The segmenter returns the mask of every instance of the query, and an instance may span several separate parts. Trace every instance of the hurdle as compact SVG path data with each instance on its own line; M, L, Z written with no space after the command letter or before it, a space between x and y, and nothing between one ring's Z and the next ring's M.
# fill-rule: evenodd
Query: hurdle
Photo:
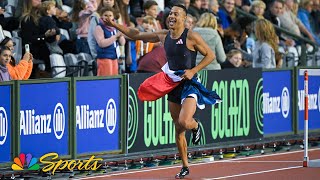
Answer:
M311 76L320 76L320 69L300 69L299 71L299 75L302 76L303 74L304 78L304 91L305 95L304 108L304 152L303 167L320 167L320 159L314 160L309 160L308 153L308 107L309 103L308 94L308 77Z

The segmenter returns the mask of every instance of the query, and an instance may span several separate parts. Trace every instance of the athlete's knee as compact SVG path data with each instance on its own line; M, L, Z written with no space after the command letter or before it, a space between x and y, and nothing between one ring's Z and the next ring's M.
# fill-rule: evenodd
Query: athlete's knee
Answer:
M185 131L185 127L184 129L181 125L180 127L180 124L175 124L175 129L176 137L177 137L184 133Z
M185 129L189 129L187 128L189 127L191 122L192 122L193 118L191 117L182 117L180 116L178 120L179 125L183 128Z

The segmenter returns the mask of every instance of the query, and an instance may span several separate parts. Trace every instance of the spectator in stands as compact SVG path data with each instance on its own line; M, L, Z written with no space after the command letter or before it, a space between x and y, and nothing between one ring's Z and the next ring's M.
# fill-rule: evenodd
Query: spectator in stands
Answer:
M62 9L63 4L62 0L43 0L43 2L50 1L51 1L55 2L57 9L56 8L56 13L54 17L58 19L55 21L62 21L69 22L71 21L67 12ZM66 29L70 29L68 28L63 28Z
M158 3L156 1L152 0L149 0L147 1L143 4L143 9L146 16L150 16L154 18L153 19L154 23L153 21L155 31L161 30L162 29L161 26L160 22L157 20L158 12Z
M193 29L197 21L195 17L194 18L191 14L187 14L186 20L185 23L185 28L189 29Z
M136 43L136 54L137 54L136 58L138 59L145 55L146 54L152 51L155 45L155 43L148 42L144 42L141 40L137 40ZM144 32L154 32L154 18L150 16L145 16L143 19L142 25L140 26L138 26L139 31Z
M25 80L29 79L30 76L32 71L33 65L33 58L31 53L27 52L26 52L21 60L17 64L13 56L11 56L11 60L10 61L7 65L8 70L10 75L13 80ZM11 38L7 37L6 37L1 41L0 46L2 47L4 46L10 49L12 52L13 54L14 47L15 45Z
M264 17L276 26L281 27L281 22L279 16L283 13L284 3L282 0L273 0L275 1L271 3L268 10L265 12ZM281 46L287 46L291 47L295 45L295 41L290 38L282 36L282 35L280 30L276 30L276 33L279 38Z
M96 27L94 35L97 42L97 58L98 70L97 75L100 76L109 76L118 75L118 60L120 56L119 42L122 46L123 45L125 44L125 40L123 35L114 28L106 25L105 24L106 19L109 19L113 21L115 20L114 17L113 8L109 7L105 7L98 10L101 18L100 18L98 26Z
M256 0L252 2L250 10L250 13L258 17L259 18L264 18L264 16L263 16L265 12L266 6L266 5L263 1L259 0Z
M221 37L225 36L224 35L223 26L222 28L222 23L218 15L219 10L220 6L218 2L218 0L210 0L209 3L209 7L211 11L212 14L216 17L218 25L217 31L218 31Z
M217 0L210 0L209 3L209 8L212 14L213 13L216 17L218 21L218 16L217 18L218 14L217 16L219 9L220 6ZM219 24L219 21L218 22Z
M215 16L211 13L205 13L200 16L200 18L198 22L197 22L196 26L193 30L193 31L198 32L208 45L211 50L215 53L216 57L212 62L203 69L212 70L217 70L221 69L221 67L219 63L221 63L225 61L226 57L223 47L222 41L217 31L217 22ZM199 64L204 57L203 55L199 54L198 54L196 59L196 63Z
M221 62L221 67L222 69L231 68L237 68L242 66L242 54L240 50L235 49L231 50L226 56L227 58L222 64Z
M63 0L63 4L69 6L69 7L73 7L73 4L78 2L75 1L77 0Z
M130 22L130 17L128 11L129 0L119 0L115 2L117 3L119 8L120 16L117 22L120 24L130 27L131 23ZM124 54L125 60L125 72L130 73L130 67L133 61L135 61L132 56L132 54L134 54L137 52L131 48L131 43L135 43L134 44L136 43L128 40L127 40L125 44L124 51L125 52L121 54Z
M77 53L81 53L81 52L85 53L90 54L90 49L89 47L87 37L88 39L88 32L90 24L90 17L97 9L97 5L96 0L90 0L92 1L86 0L80 0L82 1L78 4L81 4L82 8L78 15L78 27L76 31L77 36L76 43L76 47Z
M202 12L201 9L201 2L202 4L201 0L190 0L190 5L188 9L188 14L190 14L198 20L196 21L198 21L200 17Z
M184 2L186 9L188 9L190 5L190 0L184 0Z
M87 38L89 47L90 49L90 53L93 59L96 59L97 54L96 45L97 44L96 40L94 36L94 32L97 25L98 25L100 16L99 13L98 14L96 10L90 17L89 19L90 21L89 25L88 34ZM100 0L97 1L97 9L100 9L106 5L108 5L103 3L106 1ZM117 18L117 17L118 16L114 17Z
M244 57L244 59L248 60L252 59L251 55L248 54L247 48L246 46L248 37L249 37L252 32L252 23L254 19L247 17L243 16L245 17L240 17L235 20L228 28L224 30L224 34L223 41L225 51L227 54L230 50L235 49L241 50Z
M201 0L201 14L206 12L213 13L211 12L212 10L210 8L209 0Z
M254 0L242 0L242 2L241 9L244 10L244 11L249 13L251 8L250 9L252 2L256 1L257 0L252 1Z
M60 48L59 44L63 39L60 33L60 30L55 21L52 17L53 16L56 14L56 6L54 1L46 1L42 3L40 11L42 15L43 16L39 19L39 23L40 33L44 33L49 30L54 31L55 33L55 35L51 36L45 38L46 43L51 54L63 54L63 50Z
M6 6L8 5L8 1L7 0L3 0L1 1L0 2L0 24L4 30L11 31L18 29L19 25L19 21L18 18L15 18L13 13L12 11L9 17L5 17Z
M314 5L313 9L311 13L312 18L314 19L315 29L315 33L319 35L320 33L320 0L314 0Z
M285 3L285 5L283 11L279 16L281 23L281 27L296 35L301 36L301 32L306 35L309 39L315 42L315 40L312 35L305 27L302 23L297 17L291 10L293 6L294 2L294 0L286 0Z
M12 54L11 50L7 47L5 46L1 46L0 49L0 82L6 81L10 81L11 79L11 77L8 71L7 64L10 62Z
M298 17L307 29L312 35L316 42L320 45L320 40L319 36L315 33L314 23L312 17L310 13L312 12L313 8L313 0L302 0L300 3L300 7L298 11Z
M44 33L40 33L39 22L40 17L40 12L41 0L25 0L22 4L21 28L22 45L29 44L30 51L33 55L34 59L42 60L45 64L45 72L39 70L38 65L34 65L32 75L31 73L31 78L47 77L51 77L50 73L51 67L49 57L50 53L45 43L45 38L52 36L56 34L56 32L52 30L49 30Z
M270 21L263 19L258 19L255 24L255 35L257 39L253 53L253 67L256 68L276 68L277 64L276 65L275 52L278 48L277 38L276 35L275 30L272 24ZM279 65L281 68L280 64L283 62L279 62Z
M229 27L235 20L237 18L237 14L235 8L235 0L222 0L222 7L219 8L218 14L219 18L222 23L223 30Z

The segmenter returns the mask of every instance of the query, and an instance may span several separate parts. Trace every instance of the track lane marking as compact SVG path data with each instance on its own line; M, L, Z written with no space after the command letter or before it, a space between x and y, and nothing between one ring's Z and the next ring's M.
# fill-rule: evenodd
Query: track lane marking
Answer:
M291 166L293 167L282 168L269 170L261 171L254 172L248 173L239 174L227 176L223 176L214 178L204 178L201 180L216 180L230 178L245 176L259 174L273 172L286 170L293 169L301 168L304 166Z
M191 166L197 166L207 164L219 163L230 162L237 162L237 163L241 162L241 160L251 159L258 158L273 156L277 156L282 155L291 154L303 152L305 150L296 150L298 151L293 151L280 153L274 154L266 154L259 156L254 156L239 158L227 160L223 160L206 162L199 163L193 164L189 164L189 168ZM156 167L148 169L131 171L125 172L116 173L103 175L87 177L80 178L82 177L76 178L72 178L75 179L84 179L82 180L90 179L106 177L118 176L123 175L133 174L138 173L142 173L146 172L162 170L167 169L178 168L182 166L180 165L174 165L176 166L162 167ZM317 148L313 149L309 149L309 152L312 151L320 150L320 148ZM303 162L303 156L301 161L298 162Z

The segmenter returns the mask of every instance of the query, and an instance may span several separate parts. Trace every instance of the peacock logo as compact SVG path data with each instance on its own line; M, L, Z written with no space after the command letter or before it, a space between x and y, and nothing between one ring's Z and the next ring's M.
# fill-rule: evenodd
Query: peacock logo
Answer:
M27 170L39 170L40 168L39 164L37 164L38 159L32 156L30 153L26 155L23 153L22 152L19 156L14 158L14 164L11 166L13 170L18 171L24 170L24 167L27 167L26 171Z

